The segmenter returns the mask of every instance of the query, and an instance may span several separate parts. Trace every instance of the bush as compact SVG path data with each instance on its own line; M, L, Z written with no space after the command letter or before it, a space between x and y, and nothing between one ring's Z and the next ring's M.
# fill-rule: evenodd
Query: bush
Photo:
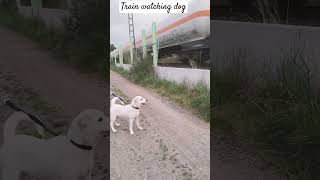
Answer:
M308 174L310 179L316 179L319 177L320 163L320 130L320 99L315 87L312 82L312 77L303 52L299 49L295 49L283 55L279 60L276 70L265 74L261 74L254 79L251 75L238 73L235 77L240 76L242 77L230 80L230 77L225 75L229 72L230 68L226 68L220 72L214 72L214 88L216 92L215 99L218 99L213 108L215 128L227 134L237 137L244 143L248 143L256 147L263 157L271 157L276 167L285 171L288 176L293 177L297 177L303 174ZM245 64L235 64L236 68L245 67ZM275 74L272 79L270 74ZM238 82L247 82L242 84ZM239 58L240 62L244 62Z
M142 82L146 80L146 77L155 78L154 70L153 68L152 59L144 59L146 60L141 60L134 63L130 71L130 76L135 82L140 83L146 84L148 82Z

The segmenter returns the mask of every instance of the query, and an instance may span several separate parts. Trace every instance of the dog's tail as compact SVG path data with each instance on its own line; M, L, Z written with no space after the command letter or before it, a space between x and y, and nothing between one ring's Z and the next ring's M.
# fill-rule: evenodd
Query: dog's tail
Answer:
M120 98L116 97L114 97L111 101L111 107L112 105L113 107L114 103L115 105L117 100L121 101L122 105L124 105L124 104L123 100L122 102Z
M25 113L18 111L19 112L14 112L7 120L4 125L4 131L3 129L4 134L3 135L4 139L4 143L5 143L11 139L16 135L16 128L19 123L23 120L27 120L32 122L34 123ZM38 133L42 136L44 136L44 131L42 127L36 124L36 126Z

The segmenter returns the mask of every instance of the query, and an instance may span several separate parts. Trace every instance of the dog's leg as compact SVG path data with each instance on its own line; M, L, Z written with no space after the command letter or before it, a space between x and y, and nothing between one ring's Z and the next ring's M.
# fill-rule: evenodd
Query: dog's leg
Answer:
M143 130L144 129L140 126L139 121L139 119L137 117L135 121L137 126L139 130Z
M130 118L129 123L130 134L134 134L133 129L133 122L135 119L134 118Z
M113 125L116 119L116 116L111 114L110 121L110 126L113 132L117 132L117 131L114 127Z
M20 171L5 168L3 169L2 170L2 180L19 180L20 173L18 172Z

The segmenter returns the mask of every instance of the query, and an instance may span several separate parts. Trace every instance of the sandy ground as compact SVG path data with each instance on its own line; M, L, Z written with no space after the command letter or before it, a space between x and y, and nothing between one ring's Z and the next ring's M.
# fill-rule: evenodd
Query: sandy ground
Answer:
M51 123L61 122L66 125L79 113L85 109L90 108L94 108L105 112L107 82L97 78L82 74L71 68L63 65L59 63L49 55L49 53L38 47L35 43L16 33L12 32L0 27L0 76L0 95L10 95L11 99L20 104L26 109L39 115L44 121L51 120ZM107 158L109 141L101 137L96 152L96 161L93 179L98 180L107 179L109 171L107 167L109 161ZM0 133L2 137L2 124L13 111L5 106L0 106L0 120L1 128ZM37 102L38 106L30 106L34 104L35 98L40 99L59 111L54 113ZM27 94L25 89L29 90Z
M138 95L141 95L148 99L148 104L142 108L143 117L141 121L142 125L145 129L141 131L134 127L135 135L130 135L128 129L128 122L125 120L120 121L120 130L116 133L111 133L111 175L112 179L130 179L134 180L147 179L199 179L203 180L210 179L210 133L209 124L199 119L189 112L168 101L164 98L151 91L133 84L116 73L111 72L110 77L112 86L122 92L130 99Z

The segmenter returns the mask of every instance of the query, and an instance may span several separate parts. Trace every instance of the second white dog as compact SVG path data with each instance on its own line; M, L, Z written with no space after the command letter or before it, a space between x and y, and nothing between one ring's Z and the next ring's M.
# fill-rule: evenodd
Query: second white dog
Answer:
M116 124L116 126L120 126L120 124L116 122L117 118L126 119L130 120L129 121L129 126L130 134L134 134L133 129L133 124L134 120L137 126L141 131L143 128L140 126L139 121L137 118L140 114L140 110L141 106L145 104L147 101L148 100L141 96L137 96L132 100L131 104L126 105L122 105L116 104L116 101L121 99L117 98L119 97L115 97L111 100L110 115L110 126L113 132L117 132L113 125Z
M42 179L69 180L77 180L80 178L91 179L91 174L94 162L94 150L97 143L96 138L100 132L104 132L107 128L106 118L102 112L95 110L87 110L82 112L73 120L66 136L63 135L44 140L25 135L16 135L15 129L21 120L32 120L22 112L16 112L11 116L8 119L4 125L4 142L0 151L0 161L2 172L2 180L18 180L21 172L25 172L30 175L38 177Z

